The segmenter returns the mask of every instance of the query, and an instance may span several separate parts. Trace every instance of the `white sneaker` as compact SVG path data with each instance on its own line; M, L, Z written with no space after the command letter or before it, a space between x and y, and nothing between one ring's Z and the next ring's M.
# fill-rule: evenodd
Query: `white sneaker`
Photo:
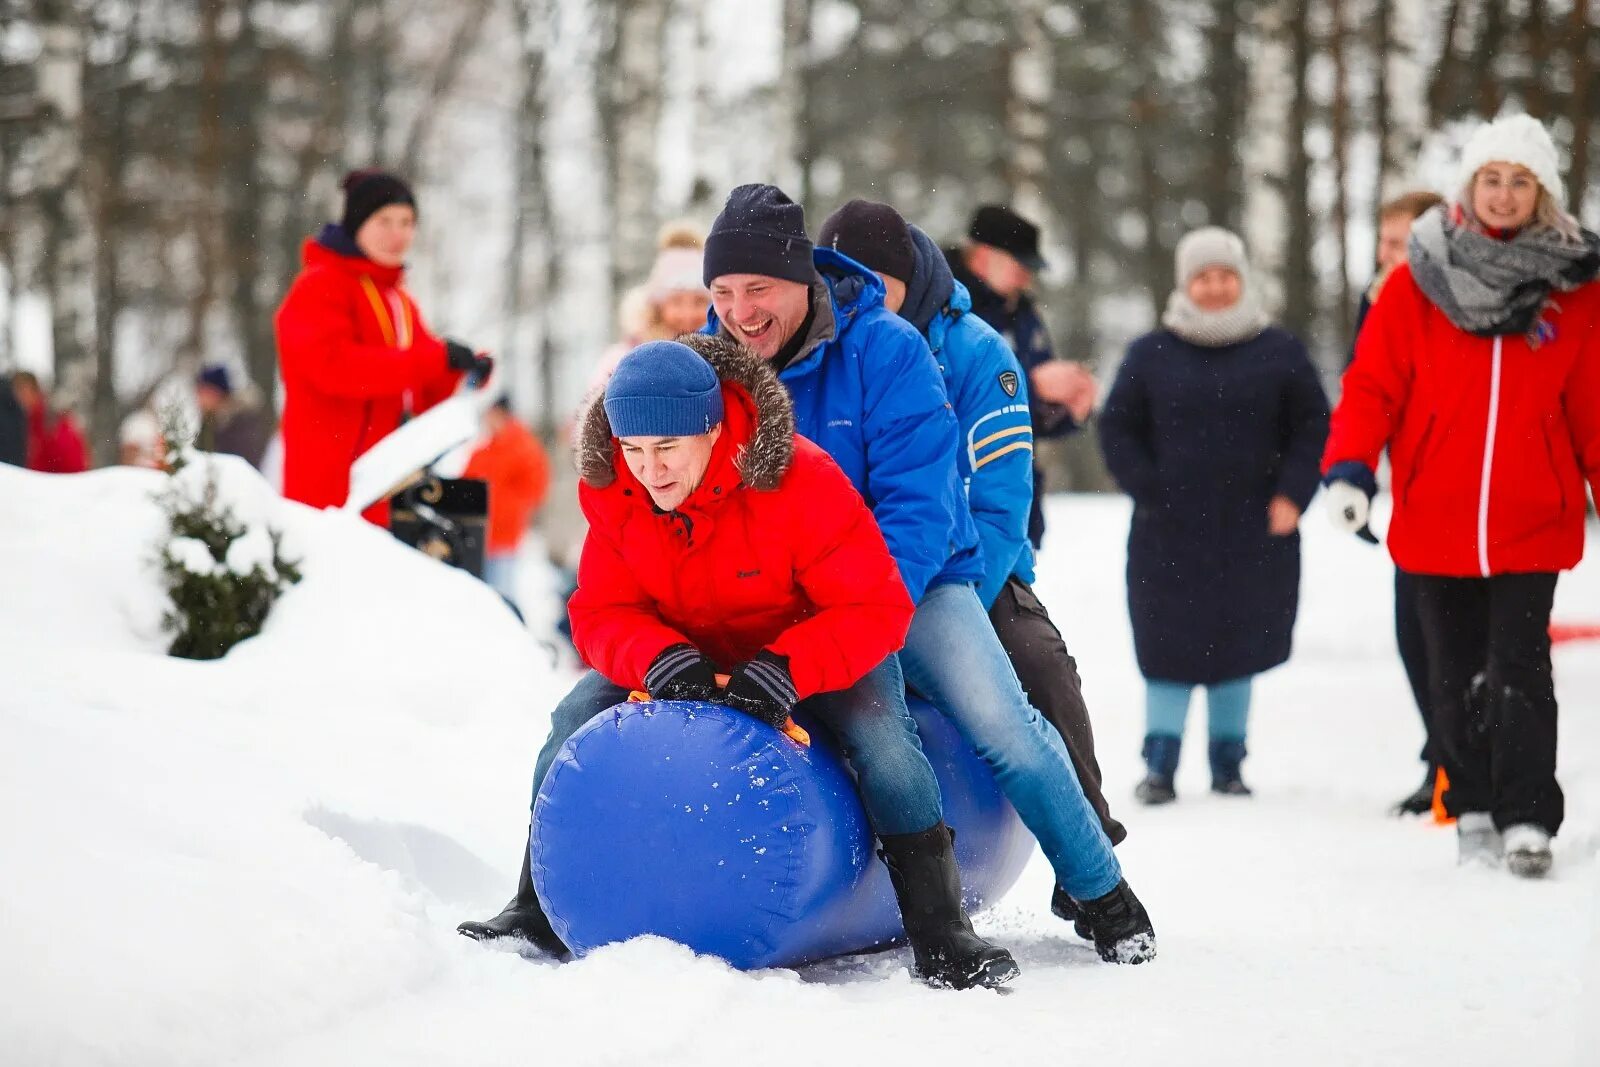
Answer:
M1542 878L1550 871L1553 860L1550 844L1550 836L1542 827L1532 824L1519 824L1508 828L1504 835L1504 848L1507 867L1514 875L1524 878Z
M1457 820L1458 848L1458 865L1468 864L1497 867L1502 863L1502 842L1500 833L1494 827L1491 814L1485 812L1462 813Z

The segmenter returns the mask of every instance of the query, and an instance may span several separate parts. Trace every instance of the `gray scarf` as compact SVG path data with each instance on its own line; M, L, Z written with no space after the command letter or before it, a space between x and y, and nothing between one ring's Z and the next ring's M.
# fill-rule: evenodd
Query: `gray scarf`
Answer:
M1203 347L1221 347L1249 340L1259 335L1270 320L1261 308L1253 291L1247 283L1239 300L1229 308L1219 311L1205 311L1196 306L1182 289L1176 289L1170 294L1162 320L1163 325L1184 340Z
M1442 205L1422 215L1413 226L1408 251L1411 272L1421 290L1455 326L1468 333L1482 337L1524 335L1535 348L1543 338L1541 315L1550 304L1552 292L1568 292L1593 279L1600 270L1600 236L1582 229L1580 242L1570 241L1548 227L1525 228L1507 240L1493 237L1451 219Z

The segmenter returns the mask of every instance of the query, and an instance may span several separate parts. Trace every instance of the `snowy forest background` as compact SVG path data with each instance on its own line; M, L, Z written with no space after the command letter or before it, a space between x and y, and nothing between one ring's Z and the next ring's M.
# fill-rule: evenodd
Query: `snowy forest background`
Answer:
M1420 185L1447 192L1461 122L1515 106L1550 122L1569 159L1568 186L1592 223L1597 192L1589 141L1595 125L1597 14L1585 0L459 0L0 0L0 369L38 369L89 424L97 462L113 461L120 419L203 362L227 361L266 394L274 390L273 310L298 266L300 241L338 209L337 179L350 167L380 164L410 177L418 189L422 225L409 282L434 328L498 354L517 409L548 435L565 419L614 333L616 297L647 271L660 223L685 216L706 225L733 184L773 179L804 203L811 228L852 195L889 200L939 239L957 238L975 204L1004 200L1042 221L1051 268L1040 288L1059 352L1110 371L1125 341L1149 328L1171 285L1171 249L1185 230L1211 221L1241 229L1281 321L1308 342L1332 385L1349 343L1353 306L1371 274L1377 200Z

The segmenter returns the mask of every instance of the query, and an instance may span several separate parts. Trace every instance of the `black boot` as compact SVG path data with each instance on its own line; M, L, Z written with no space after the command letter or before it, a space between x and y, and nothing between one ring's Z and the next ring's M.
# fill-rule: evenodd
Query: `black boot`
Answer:
M1393 806L1392 813L1397 816L1406 815L1423 815L1431 813L1436 785L1437 769L1430 765L1422 784L1413 792Z
M1209 744L1208 752L1212 776L1211 792L1219 794L1234 796L1250 796L1254 793L1242 780L1240 767L1247 753L1244 740L1224 740L1212 739Z
M555 933L538 900L531 878L529 847L525 847L516 895L499 914L483 922L467 921L457 925L458 932L474 940L487 941L509 938L526 940L542 952L558 959L565 958L571 954Z
M1142 754L1147 764L1148 774L1136 787L1135 794L1137 800L1146 805L1157 805L1173 802L1176 798L1174 780L1181 749L1181 738L1165 735L1150 734L1144 740Z
M1081 919L1086 921L1100 957L1106 962L1137 964L1153 959L1156 954L1155 934L1147 912L1124 878L1110 893L1094 900L1076 902Z
M1073 923L1075 934L1085 940L1093 940L1093 933L1087 920L1080 911L1077 903L1063 887L1056 883L1052 893L1051 909L1054 914L1065 921Z
M1021 973L1010 953L977 936L962 907L959 873L952 846L953 834L942 821L924 832L882 837L880 855L889 870L919 976L931 985L962 989L976 987L997 988Z

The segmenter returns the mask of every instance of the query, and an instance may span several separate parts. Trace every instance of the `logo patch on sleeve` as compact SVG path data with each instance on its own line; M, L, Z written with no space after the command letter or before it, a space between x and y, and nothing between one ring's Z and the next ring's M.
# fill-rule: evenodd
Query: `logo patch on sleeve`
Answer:
M1016 397L1019 386L1019 378L1016 372L1007 370L998 376L998 383L1008 397Z

